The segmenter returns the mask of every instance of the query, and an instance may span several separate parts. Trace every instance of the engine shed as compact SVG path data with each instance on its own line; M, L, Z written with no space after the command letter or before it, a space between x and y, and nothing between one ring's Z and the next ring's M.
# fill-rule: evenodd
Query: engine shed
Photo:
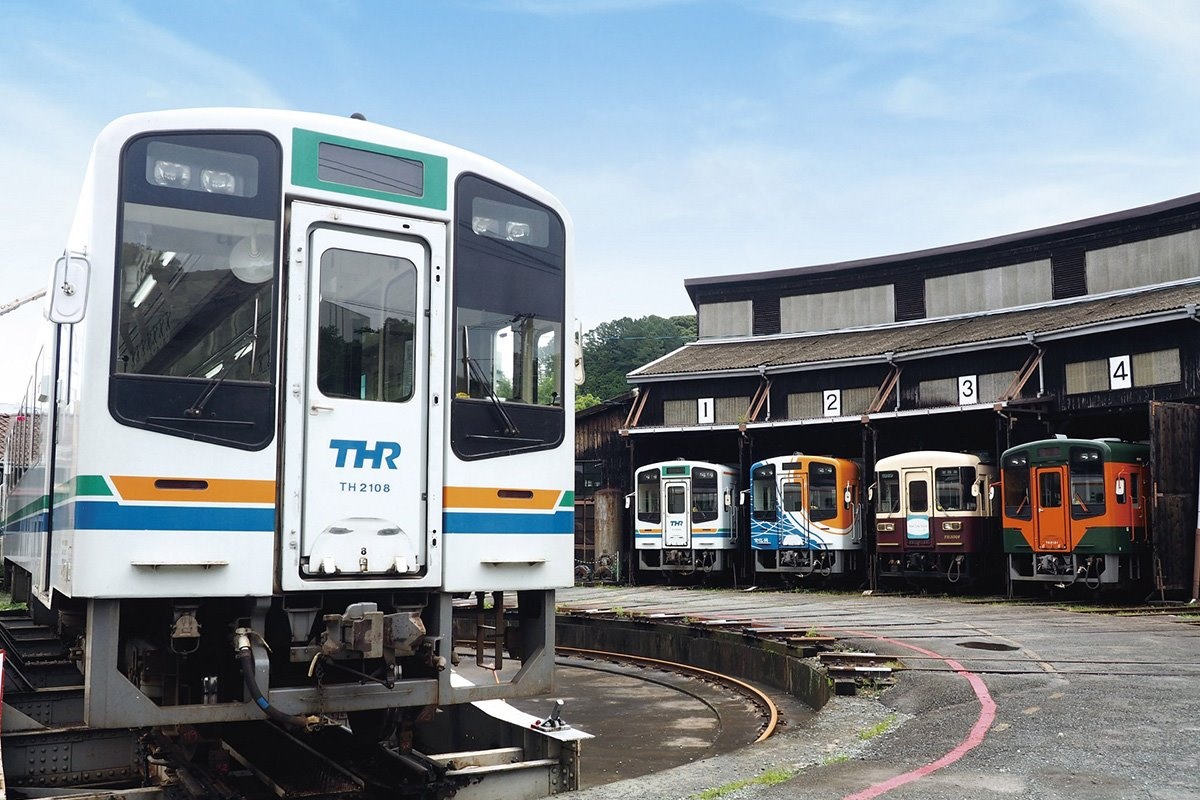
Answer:
M691 279L684 284L698 312L699 339L628 375L637 393L623 429L634 466L682 456L740 465L743 476L756 460L795 452L860 460L868 477L877 459L912 450L934 449L999 454L1010 446L1053 436L1149 441L1152 447L1157 589L1192 595L1200 425L1200 193L1144 207L1010 235L898 255L773 271Z

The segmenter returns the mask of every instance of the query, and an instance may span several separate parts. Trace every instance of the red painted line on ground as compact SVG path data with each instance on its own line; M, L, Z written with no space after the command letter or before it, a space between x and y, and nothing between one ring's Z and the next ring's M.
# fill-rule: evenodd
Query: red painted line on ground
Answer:
M982 678L962 666L959 662L924 648L901 641L859 631L844 630L839 632L873 639L906 648L942 661L969 682L980 704L980 713L973 727L965 739L939 759L905 773L893 777L847 796L842 800L872 800L894 789L925 777L955 762L982 742L995 719L996 706Z

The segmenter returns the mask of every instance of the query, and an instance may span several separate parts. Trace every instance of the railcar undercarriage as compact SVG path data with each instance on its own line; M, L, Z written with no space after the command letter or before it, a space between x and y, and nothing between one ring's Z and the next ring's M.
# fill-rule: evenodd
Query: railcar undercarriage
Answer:
M643 570L676 572L686 574L697 572L704 573L719 572L727 568L725 551L713 549L695 549L669 548L661 550L638 550L639 568Z
M956 553L910 552L881 555L878 563L879 577L885 579L928 580L944 581L950 583L969 583L980 579L980 555Z
M840 577L848 573L852 573L858 569L859 550L826 550L785 548L778 550L756 550L756 572L766 572L789 573L805 576Z
M1008 558L1008 574L1011 582L1035 582L1053 585L1058 588L1077 586L1093 589L1116 587L1124 587L1143 580L1143 559L1136 554L1105 554L1089 555L1074 553L1009 553Z
M58 793L189 798L323 797L536 798L577 786L578 741L588 736L556 721L545 722L517 711L498 698L549 692L553 665L545 636L552 633L553 592L519 592L520 606L507 610L502 592L491 596L495 652L491 668L498 669L503 651L521 667L510 681L498 684L487 667L467 675L449 666L455 628L477 608L455 606L450 595L375 597L336 610L335 601L289 609L285 601L226 599L174 605L148 601L89 601L82 607L45 608L33 600L28 611L0 612L0 645L6 650L2 753L8 797L39 797Z

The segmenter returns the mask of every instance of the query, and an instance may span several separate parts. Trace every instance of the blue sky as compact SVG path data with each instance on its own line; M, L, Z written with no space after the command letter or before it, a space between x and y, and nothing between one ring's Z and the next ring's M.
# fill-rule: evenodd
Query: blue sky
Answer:
M616 317L691 313L684 278L786 268L937 247L1122 210L1199 191L1200 4L1183 0L829 0L392 0L249 0L56 2L9 0L0 5L0 165L6 188L0 195L0 303L34 291L61 250L92 140L104 123L127 112L190 106L270 106L366 117L481 152L526 174L562 198L576 220L577 315L586 329ZM34 358L30 332L41 311L33 305L1 318L0 402L18 400Z

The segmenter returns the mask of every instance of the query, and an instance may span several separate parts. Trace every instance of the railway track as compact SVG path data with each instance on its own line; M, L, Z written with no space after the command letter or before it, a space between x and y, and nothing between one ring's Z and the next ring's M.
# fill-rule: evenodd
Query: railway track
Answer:
M83 680L78 658L51 630L19 611L0 612L0 648L4 649L3 796L12 800L68 792L77 800L350 800L440 800L451 795L463 800L525 795L505 794L508 784L574 784L578 750L567 743L588 734L538 726L539 719L489 703L455 705L442 710L453 728L470 732L479 749L438 750L437 732L423 742L414 727L400 727L396 737L381 742L355 735L344 725L330 725L305 733L290 731L267 720L137 729L95 729L84 724ZM550 738L565 745L562 749L543 746Z
M22 797L62 786L90 786L97 792L121 787L130 798L320 800L327 798L433 797L447 790L446 777L487 765L367 745L337 727L302 740L264 722L137 732L92 731L81 728L78 671L61 643L18 611L0 614L0 635L15 661L6 672L5 764L16 747L31 794L10 787L9 796ZM1168 660L1130 648L1124 657L1044 657L953 614L954 604L929 603L936 612L903 618L887 613L887 598L844 598L842 603L824 603L795 594L679 592L668 599L634 591L560 602L560 611L583 616L666 623L695 631L720 631L778 641L795 655L821 663L840 695L853 685L887 686L895 668L923 674L947 671L945 656L905 652L902 658L849 648L869 639L923 639L954 651L978 675L1119 676L1152 679L1166 675L1200 677L1200 664ZM723 730L735 715L750 719L750 733L721 746L730 749L765 740L778 728L782 716L772 696L743 680L685 664L590 649L562 647L556 659L561 668L629 676L685 694L715 713ZM1096 606L1081 604L1063 610L1084 612L1080 624L1099 612L1118 617L1145 611L1200 623L1200 608ZM97 769L81 753L130 750L128 770ZM698 684L737 694L742 700L723 706L703 691L684 688L668 675L685 675ZM673 716L641 708L645 736L658 736ZM978 597L957 607L994 605L1008 616L1010 601ZM628 751L630 720L625 716L611 739ZM593 728L577 713L587 702L567 707L567 720L586 731ZM598 774L580 786L606 781L613 776ZM1038 603L1037 609L1064 607L1062 603Z
M760 689L734 676L703 669L690 665L650 658L604 651L569 647L556 647L556 653L617 664L630 664L651 667L684 674L720 684L737 692L749 699L759 711L763 719L761 731L753 741L755 743L765 741L774 734L780 721L779 709L770 696Z
M268 800L300 800L440 797L459 789L474 770L504 766L505 752L427 756L363 740L336 726L299 737L266 721L131 731L96 731L83 726L81 676L67 649L45 628L17 611L0 615L0 637L12 658L8 670L4 756L10 777L8 795L17 799L64 787L86 787L100 799L116 791L128 797L179 800ZM778 707L769 695L740 679L685 665L592 650L564 649L558 660L563 668L593 673L607 671L663 686L663 712L648 712L644 699L636 706L657 737L672 720L685 728L695 756L717 754L768 738L781 722ZM680 715L678 695L686 695L700 711ZM609 742L627 752L621 731L613 730ZM603 763L602 745L589 752L589 763ZM602 767L585 786L612 771ZM667 755L688 752L684 748L665 748ZM618 716L613 721L628 729L629 719ZM696 720L707 713L714 721ZM596 684L595 677L577 683Z

